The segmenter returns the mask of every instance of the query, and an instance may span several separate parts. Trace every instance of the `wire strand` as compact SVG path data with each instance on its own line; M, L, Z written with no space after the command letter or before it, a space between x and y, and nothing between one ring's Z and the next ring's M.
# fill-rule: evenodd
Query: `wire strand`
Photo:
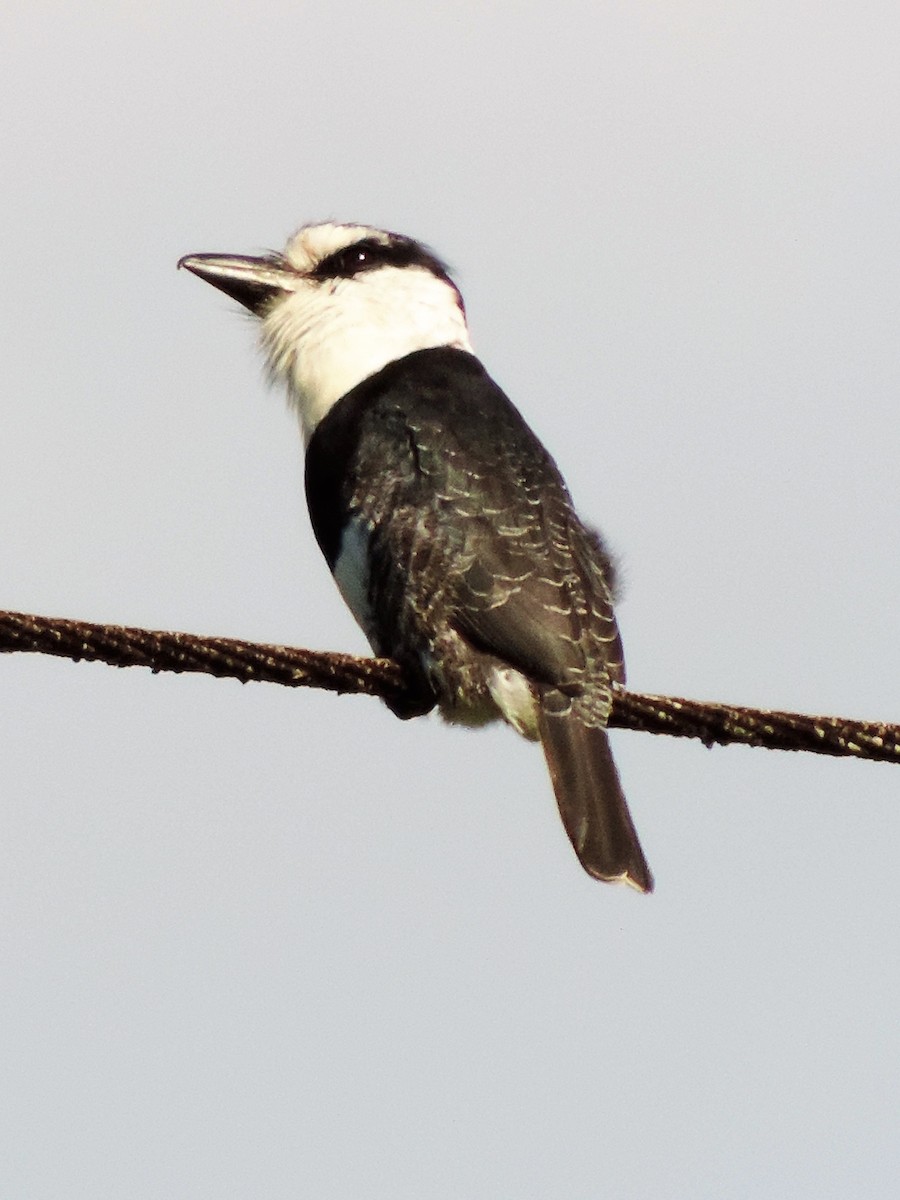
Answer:
M315 687L343 694L364 694L397 701L408 691L401 669L394 661L174 632L157 631L0 611L0 653L27 652L48 654L75 660L101 661L117 667L142 666L157 672L199 672L243 682L267 682L296 687ZM619 690L615 694L609 726L672 736L700 739L705 745L739 744L899 763L900 759L900 725L765 710Z

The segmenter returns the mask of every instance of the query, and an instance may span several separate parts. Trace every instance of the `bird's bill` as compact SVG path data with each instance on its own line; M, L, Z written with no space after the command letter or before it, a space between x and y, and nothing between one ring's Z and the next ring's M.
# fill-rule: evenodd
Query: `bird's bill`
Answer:
M258 315L276 298L292 290L297 275L280 256L256 257L210 253L186 255L178 263L179 268L185 268Z

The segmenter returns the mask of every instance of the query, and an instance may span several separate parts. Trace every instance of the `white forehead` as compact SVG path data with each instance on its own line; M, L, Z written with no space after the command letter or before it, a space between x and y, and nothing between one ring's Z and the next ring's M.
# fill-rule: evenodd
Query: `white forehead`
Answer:
M368 226L328 222L303 226L288 242L285 251L285 257L291 266L300 272L309 272L320 262L331 254L364 239L370 239L385 245L390 244L390 235L385 231Z

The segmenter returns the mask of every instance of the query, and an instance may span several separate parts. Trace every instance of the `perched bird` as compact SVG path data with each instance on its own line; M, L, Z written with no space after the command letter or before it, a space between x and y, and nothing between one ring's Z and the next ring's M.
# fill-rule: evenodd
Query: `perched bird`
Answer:
M408 237L362 225L323 223L302 227L282 253L253 257L224 254L189 254L179 264L239 302L260 320L262 345L272 377L283 382L299 417L306 446L306 490L313 529L339 588L376 653L400 662L410 681L409 695L393 708L403 718L438 708L449 721L478 725L501 716L527 739L540 739L565 828L584 869L592 876L650 892L653 882L626 804L605 731L614 688L624 682L623 653L612 606L610 561L598 535L581 522L553 459L472 351L462 298L444 263L422 244Z

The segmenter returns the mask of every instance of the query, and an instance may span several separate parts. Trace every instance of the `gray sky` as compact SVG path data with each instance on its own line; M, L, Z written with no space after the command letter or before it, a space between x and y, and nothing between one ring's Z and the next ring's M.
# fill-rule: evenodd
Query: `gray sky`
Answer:
M266 391L249 320L174 264L184 252L278 247L299 223L329 217L380 224L427 240L456 267L478 351L561 463L583 515L601 526L622 556L627 593L619 613L634 688L789 709L899 720L897 611L900 9L885 2L447 4L73 5L36 2L0 10L4 415L0 452L0 607L361 652L365 646L319 557L304 513L300 440L280 396ZM898 768L615 733L615 752L658 889L651 898L592 882L578 867L560 824L540 754L503 728L471 735L430 719L403 725L372 700L17 656L0 661L0 1075L0 1196L14 1198L410 1198L894 1197L899 1170Z

